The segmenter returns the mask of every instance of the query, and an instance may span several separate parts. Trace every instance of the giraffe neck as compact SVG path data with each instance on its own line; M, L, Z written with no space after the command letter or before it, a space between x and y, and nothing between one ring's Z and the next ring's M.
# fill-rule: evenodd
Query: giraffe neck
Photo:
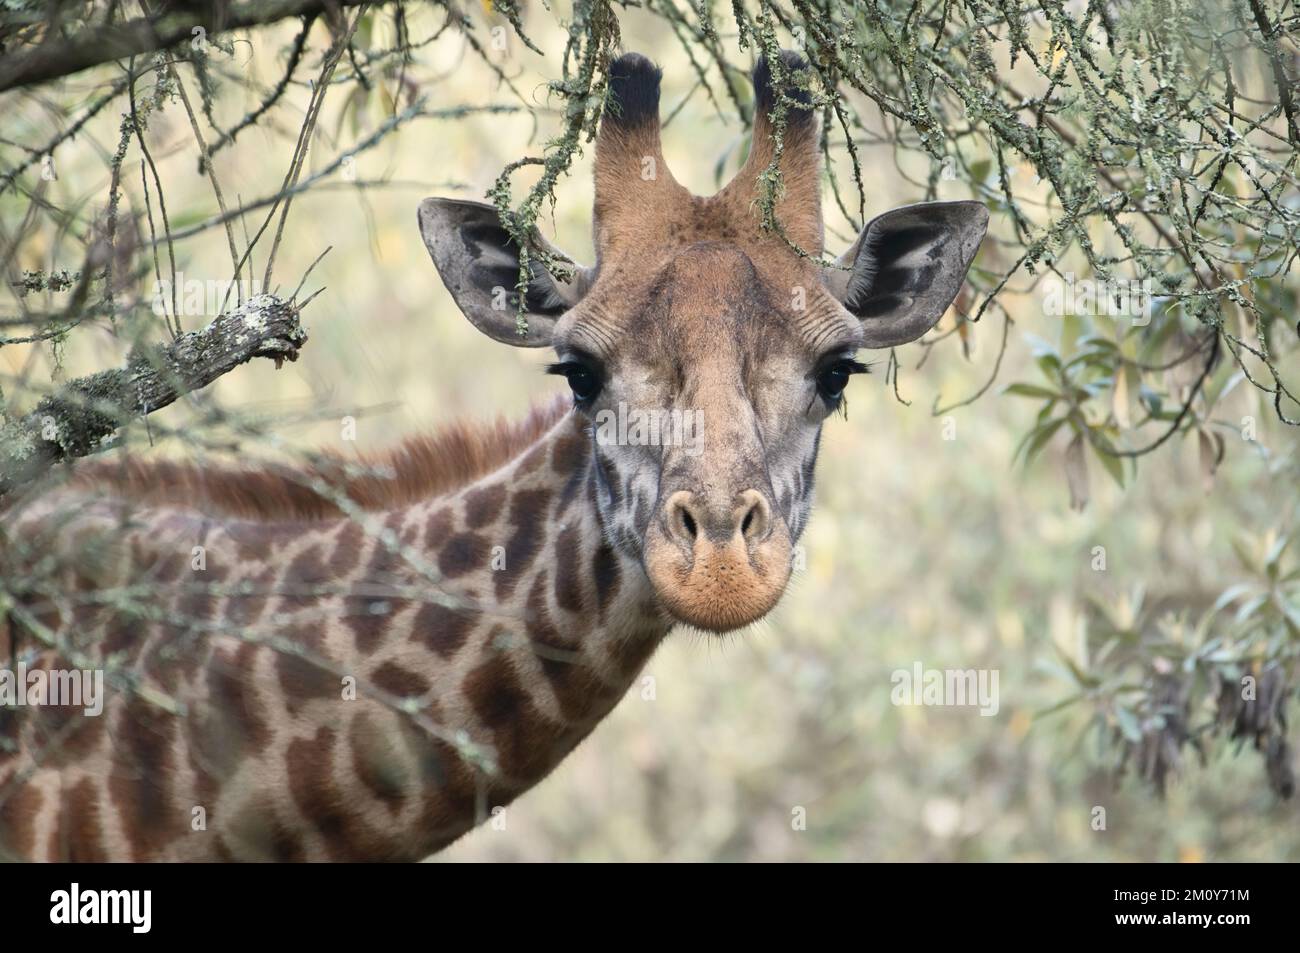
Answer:
M385 690L429 700L432 723L467 734L473 749L455 756L438 744L442 762L459 763L449 786L467 794L473 780L476 822L500 808L548 774L616 705L670 628L640 564L609 545L598 511L590 434L580 417L570 413L540 440L504 468L455 493L390 515L393 534L418 549L421 539L433 565L412 571L417 580L435 574L438 591L451 597L448 604L427 601L397 620L370 660ZM435 681L404 684L405 675L422 671L411 643L436 657ZM482 771L465 773L466 761L481 763ZM461 833L453 821L447 840Z
M341 520L289 523L211 519L172 508L135 513L136 529L120 544L131 549L134 575L171 588L174 595L149 624L117 614L61 618L65 631L92 626L96 650L125 660L143 686L170 697L189 713L179 718L134 693L112 692L101 718L81 718L64 741L77 759L41 751L50 728L31 722L18 734L17 760L0 745L0 847L18 855L54 859L420 859L495 814L552 770L618 702L670 627L639 564L607 545L596 504L590 437L577 415L570 414L506 465L457 491L413 504ZM119 515L103 504L104 529L122 533ZM207 564L196 572L188 561L195 545L202 546ZM39 661L52 669L65 664L49 651Z

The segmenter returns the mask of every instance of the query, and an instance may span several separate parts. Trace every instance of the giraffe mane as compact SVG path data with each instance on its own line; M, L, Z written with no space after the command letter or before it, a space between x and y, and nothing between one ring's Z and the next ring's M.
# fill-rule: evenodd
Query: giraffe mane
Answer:
M169 460L113 459L82 461L74 471L70 486L152 506L173 505L254 520L326 520L344 515L335 500L316 491L310 484L319 480L362 509L379 510L412 503L458 490L509 462L551 429L570 410L570 401L563 396L535 406L520 420L457 421L431 433L411 436L384 452L349 458L330 452L303 466L271 463L255 468Z

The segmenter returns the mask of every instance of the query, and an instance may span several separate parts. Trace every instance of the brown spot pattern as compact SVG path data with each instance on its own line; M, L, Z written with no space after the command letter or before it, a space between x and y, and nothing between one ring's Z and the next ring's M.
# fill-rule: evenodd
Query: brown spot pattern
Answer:
M99 794L92 779L85 777L63 793L57 836L59 845L52 855L64 861L101 863L109 859L105 851L100 810Z
M546 604L547 573L543 571L538 576L528 598L525 625L532 650L537 657L543 672L550 683L564 718L570 722L580 721L588 717L599 700L603 686L581 657L581 645L575 640L566 637L552 624Z
M456 578L485 567L488 561L489 543L485 538L475 533L458 533L446 542L439 554L438 568L445 577Z
M290 793L303 818L320 836L329 857L337 862L361 859L389 859L401 854L397 844L374 831L346 802L334 780L336 732L328 726L321 726L311 738L296 738L288 746L285 757Z
M541 547L543 539L543 522L551 497L551 491L543 489L519 491L512 500L510 518L515 531L506 545L504 570L494 573L494 588L498 600L505 599L513 590L518 580L531 565Z
M481 529L495 521L499 515L505 503L507 496L505 486L498 484L473 490L467 493L465 499L465 514L467 526L471 529Z
M491 733L501 771L520 779L534 778L551 764L547 743L559 728L538 712L530 696L521 684L509 659L501 653L493 656L469 673L463 685L464 694L482 725Z
M412 631L412 639L421 642L442 658L449 659L460 649L474 629L481 615L476 609L464 607L453 608L434 602L427 602L417 611Z
M401 698L423 698L431 691L430 683L422 676L390 660L384 662L371 673L370 680L379 689Z
M579 613L584 609L582 567L580 559L578 529L571 525L561 532L556 543L555 576L555 592L556 604L563 610L574 613Z
M124 705L114 731L117 758L113 772L108 779L108 791L135 861L156 859L164 847L183 830L182 819L171 800L172 764L172 746L177 727L175 716L137 697L133 697Z

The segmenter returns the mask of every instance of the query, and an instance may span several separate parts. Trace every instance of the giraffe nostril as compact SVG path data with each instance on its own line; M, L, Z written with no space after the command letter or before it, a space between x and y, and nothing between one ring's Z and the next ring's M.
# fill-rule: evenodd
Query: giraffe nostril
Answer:
M696 515L692 510L693 503L691 493L684 491L676 491L667 501L667 523L670 536L676 537L678 541L692 547L700 531L700 525Z
M742 496L742 506L746 501L749 505L745 510L740 526L740 533L747 543L756 543L767 537L770 521L770 510L765 496L757 491L751 490L745 492Z

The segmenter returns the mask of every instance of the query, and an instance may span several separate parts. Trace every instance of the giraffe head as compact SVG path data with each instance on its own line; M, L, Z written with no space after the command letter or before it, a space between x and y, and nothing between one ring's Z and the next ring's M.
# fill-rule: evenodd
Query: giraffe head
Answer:
M550 369L567 377L578 411L591 419L598 508L609 540L642 564L665 610L682 622L715 631L731 630L760 618L776 604L789 578L794 546L809 517L815 462L823 420L839 405L862 348L887 348L914 340L934 326L956 295L986 230L988 211L976 202L932 203L901 208L875 218L833 267L818 264L823 250L817 117L802 77L807 68L801 57L785 52L776 68L762 60L755 71L755 120L750 155L734 179L714 197L695 197L674 180L664 161L660 143L659 70L642 56L627 54L613 62L595 160L594 265L562 275L530 256L523 331L517 321L520 257L492 206L450 199L426 199L418 212L423 237L441 277L470 321L491 338L519 347L553 346L559 359ZM763 225L759 189L775 167L782 180L773 209L785 237ZM564 258L534 232L533 250Z

